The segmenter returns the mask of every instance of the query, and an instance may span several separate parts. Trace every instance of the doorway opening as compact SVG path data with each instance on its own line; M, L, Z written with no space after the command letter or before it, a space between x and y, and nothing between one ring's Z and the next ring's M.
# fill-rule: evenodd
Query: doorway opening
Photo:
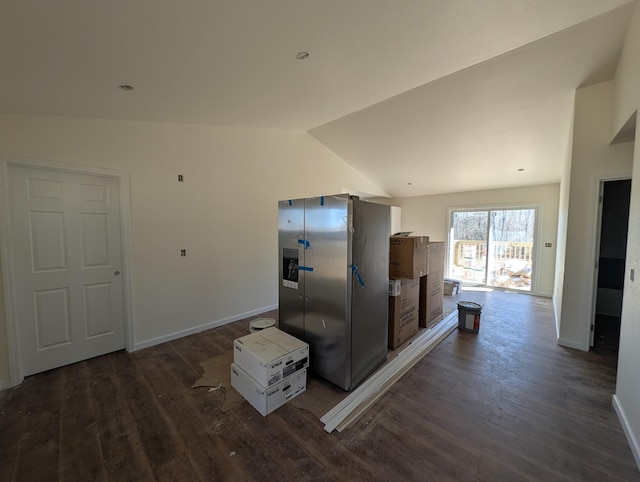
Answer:
M596 289L594 317L591 335L591 346L600 349L618 351L619 344L626 256L627 238L631 189L631 180L627 179L602 181L600 185L600 196L599 200L600 218L599 241L596 275Z
M448 269L448 276L462 281L466 284L473 284L526 291L531 291L534 277L534 254L536 250L536 233L537 207L511 208L472 210L451 210L449 222L450 247Z

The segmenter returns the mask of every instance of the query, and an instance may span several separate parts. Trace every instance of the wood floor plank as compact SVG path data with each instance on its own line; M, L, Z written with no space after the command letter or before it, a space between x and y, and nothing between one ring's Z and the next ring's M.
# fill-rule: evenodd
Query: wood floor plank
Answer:
M6 441L2 443L18 443L13 480L50 480L59 478L60 402L61 398L59 373L56 369L35 376L32 382L23 388L29 392L29 396L24 398L23 416L24 418L23 429L19 440ZM21 390L23 386L16 389Z
M476 472L476 477L480 480L484 481L517 482L521 482L531 480L527 478L519 475L508 469L503 465L489 457L481 456Z
M103 462L102 449L99 439L95 413L92 400L87 373L87 361L59 369L61 397L60 410L60 477L64 480L89 480L102 481L107 480L107 474Z
M454 332L409 370L385 395L344 431L327 434L315 414L289 403L264 418L247 403L223 414L224 391L190 387L203 371L200 363L232 349L234 339L248 333L251 319L265 316L277 319L277 310L132 353L119 352L27 378L21 386L0 393L0 480L22 481L129 480L215 481L364 480L546 481L585 480L640 481L640 474L611 403L616 381L616 358L609 352L583 352L557 346L552 301L519 293L463 291L457 297L445 297L445 312L453 311L461 299L483 304L479 334Z
M570 425L570 421L565 420L561 423L556 419L549 419L525 408L516 406L510 407L505 404L500 409L495 411L491 421L494 425L513 432L517 435L544 445L552 454L544 456L546 460L551 460L555 454L559 454L568 460L575 460L574 466L583 466L588 470L581 475L585 481L589 476L593 480L600 478L611 478L609 474L618 473L624 476L623 480L634 476L637 470L627 458L621 458L615 455L616 449L611 450L593 449L600 441L607 438L607 432L598 430L591 433L579 429L576 423L569 437L556 428ZM580 467L569 469L573 474L579 473ZM619 444L617 450L621 451L627 448ZM610 437L615 445L616 437Z
M396 433L397 437L406 437L412 440L410 444L416 455L437 462L437 466L448 466L448 472L456 474L459 478L461 473L474 474L480 458L480 452L477 447L467 443L464 439L452 437L444 431L434 430L432 426L424 422L438 415L422 408L419 401L413 400L416 404L404 406L402 410L395 408L389 408L377 422L382 423ZM438 467L429 467L429 474L435 471Z
M197 393L191 388L195 373L175 352L171 346L166 344L146 351L146 357L138 357L138 362L148 384L154 389L158 402L172 425L179 432L184 445L183 449L199 472L205 477L223 478L234 474L241 475L244 471L227 455L234 450L228 448L225 441L217 434L209 433L207 429L212 423L221 421L222 417L216 414L208 417L203 416L194 400L195 396L204 397L208 396L201 390ZM217 448L220 452L212 449Z
M127 406L122 385L113 363L114 358L128 357L123 353L116 353L111 355L90 360L88 366L90 377L91 397L93 401L97 424L99 428L99 434L104 466L110 480L150 480L153 476L153 471L148 461L141 441L136 430L130 429L136 424Z
M410 432L407 425L397 423L401 418L401 412L394 412L376 421L375 425L368 435L367 440L360 444L351 446L351 450L363 457L369 458L375 455L379 459L378 463L385 465L394 474L395 480L420 480L426 473L435 480L452 481L464 480L473 481L478 480L462 467L437 453L428 442L428 438L424 436L416 436L416 432ZM427 443L419 443L426 439Z
M144 449L149 464L154 472L158 472L166 463L175 457L181 459L187 465L191 464L181 451L182 445L177 432L168 422L167 415L163 411L157 400L156 392L146 383L145 377L140 370L137 359L146 356L133 354L125 359L115 358L114 360L121 382L123 397L132 416L134 422L131 429L136 431Z
M336 444L336 436L323 431L322 424L309 412L286 405L273 419L279 430L285 430L289 432L294 442L304 450L305 459L298 462L311 469L307 473L319 479L336 480L373 480L384 475L365 460L357 456L348 448L340 444Z
M408 397L404 399L403 405L409 413L417 413L421 406L428 411L429 415L425 415L421 423L426 433L439 433L444 440L449 439L449 443L460 447L456 452L478 454L477 459L498 454L494 460L502 465L508 475L529 473L536 480L561 480L560 475L543 467L535 467L528 457L513 450L512 441L505 436L495 437L493 433L497 430L492 426L489 418L479 416L473 412L464 410L464 407L452 407L436 393L433 397L429 396L420 401Z
M33 380L29 379L21 386L6 390L0 392L0 480L13 480L16 464L16 460L18 453L19 442L25 429L25 411L29 394L28 386Z

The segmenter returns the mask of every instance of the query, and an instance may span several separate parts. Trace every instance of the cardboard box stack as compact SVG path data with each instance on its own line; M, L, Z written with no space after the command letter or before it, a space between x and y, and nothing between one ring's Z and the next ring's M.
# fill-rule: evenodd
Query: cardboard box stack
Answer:
M400 287L400 293L395 296L390 296L389 301L389 339L388 344L389 348L394 349L409 339L418 331L419 325L418 323L420 282L419 277L415 279L406 279L398 280Z
M428 236L392 236L390 240L389 269L390 286L389 295L389 331L388 344L390 349L395 349L415 335L419 327L419 311L420 277L427 274L427 248L429 240Z
M391 236L390 241L389 280L389 348L395 349L415 335L420 327L430 327L443 315L444 271L445 243L429 241L428 236Z
M415 279L427 274L427 247L429 240L429 236L390 236L389 278L394 279Z
M265 416L306 390L306 378L309 356L309 348L308 344L274 327L243 336L234 341L234 361L231 365L231 385L260 413Z
M428 327L440 317L443 313L444 275L444 263L445 247L444 242L429 242L427 248L427 275L420 277L419 314L419 326L424 327Z

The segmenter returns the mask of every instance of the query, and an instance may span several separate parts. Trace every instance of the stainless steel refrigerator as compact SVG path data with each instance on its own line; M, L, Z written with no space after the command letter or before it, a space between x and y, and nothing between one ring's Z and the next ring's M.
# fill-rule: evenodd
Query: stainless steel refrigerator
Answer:
M307 342L310 347L309 370L347 390L352 390L386 360L388 329L388 280L390 213L389 206L363 201L355 196L341 194L302 199L279 201L279 328Z

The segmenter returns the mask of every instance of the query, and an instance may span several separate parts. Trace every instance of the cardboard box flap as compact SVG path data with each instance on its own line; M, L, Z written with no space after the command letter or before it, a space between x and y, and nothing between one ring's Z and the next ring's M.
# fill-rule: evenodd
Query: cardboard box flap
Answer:
M268 328L236 340L237 343L248 348L257 356L266 363L277 359L306 346L307 344L289 334L275 328Z

